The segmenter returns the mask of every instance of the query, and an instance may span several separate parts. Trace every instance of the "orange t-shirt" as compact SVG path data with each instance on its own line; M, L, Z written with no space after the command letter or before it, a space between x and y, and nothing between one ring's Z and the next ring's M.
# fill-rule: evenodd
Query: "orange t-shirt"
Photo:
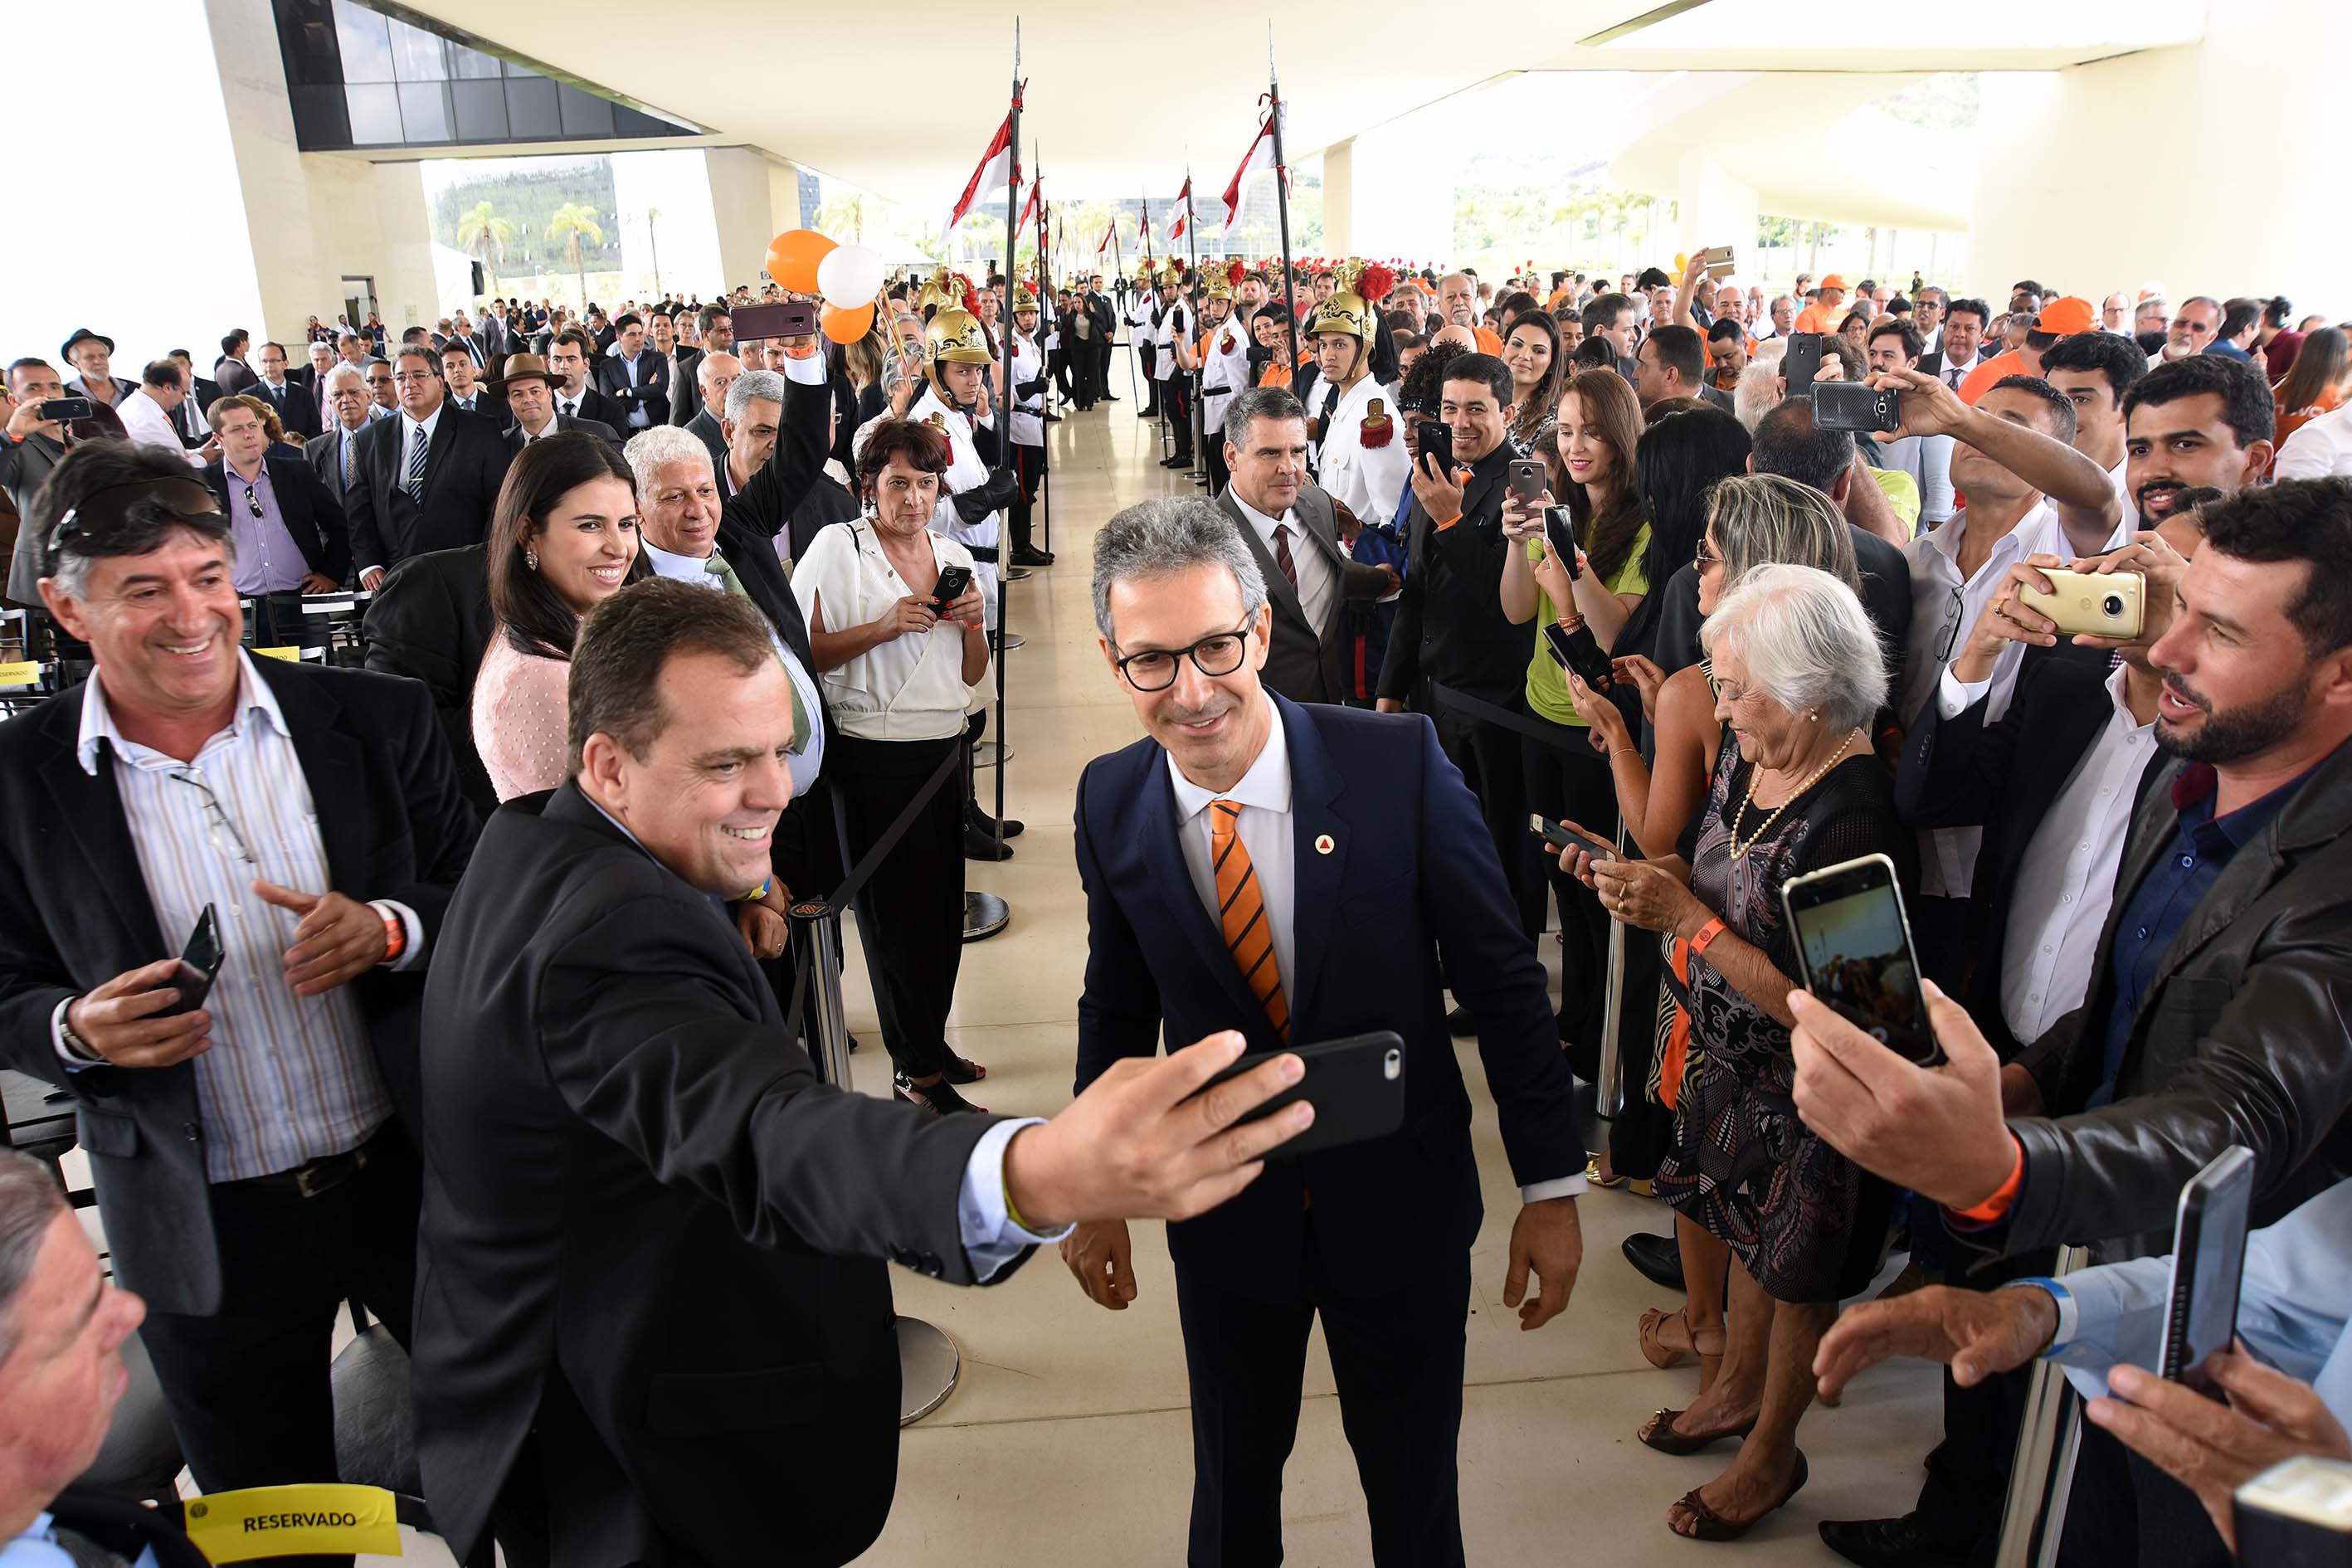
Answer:
M1981 363L1963 378L1957 391L1960 400L1971 406L1999 381L2010 375L2027 373L2021 358L2015 352L2004 352Z
M1488 327L1481 324L1473 329L1478 352L1497 357L1502 354L1504 345L1500 337Z
M1261 387L1273 386L1287 388L1291 383L1291 368L1277 363L1269 362L1263 370L1257 384Z
M1792 328L1794 331L1833 332L1850 311L1843 302L1834 306L1815 302L1805 307L1798 315Z

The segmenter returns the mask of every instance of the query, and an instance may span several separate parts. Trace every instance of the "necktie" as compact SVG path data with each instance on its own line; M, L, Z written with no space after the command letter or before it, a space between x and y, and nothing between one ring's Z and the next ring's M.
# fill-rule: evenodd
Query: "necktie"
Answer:
M1258 1000L1278 1037L1287 1041L1289 1018L1259 884L1248 852L1234 831L1242 806L1236 802L1219 798L1211 803L1212 849L1215 889L1219 901L1222 933L1245 985Z
M1286 524L1277 524L1274 531L1276 563L1296 594L1298 587L1297 570L1288 538L1289 531Z
M414 498L421 502L421 494L429 446L429 435L423 424L415 424L415 436L404 489Z
M800 694L799 686L787 665L786 671L792 700L793 728L793 740L788 750L795 755L804 752L812 734L808 715ZM725 590L735 596L749 599L749 595L734 570L722 555L715 551L704 566L707 573L718 578Z
M345 489L349 489L353 479L353 453L352 433L346 429L341 432L341 439L342 484Z

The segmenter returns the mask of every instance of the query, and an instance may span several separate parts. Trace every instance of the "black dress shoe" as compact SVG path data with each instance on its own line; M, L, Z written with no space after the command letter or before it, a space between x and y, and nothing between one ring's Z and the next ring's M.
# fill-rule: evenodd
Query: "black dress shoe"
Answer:
M1032 546L1017 545L1013 550L1011 559L1013 564L1022 567L1039 568L1052 564L1055 558L1053 553Z
M1457 1005L1448 1012L1446 1020L1449 1035L1455 1038L1465 1038L1473 1037L1476 1030L1475 1019L1466 1006Z
M1062 422L1063 416L1057 414L1048 413L1042 416L1044 423Z
M1162 459L1160 466L1171 469L1189 469L1193 460L1190 454L1179 454Z
M1683 1268L1676 1240L1673 1237L1637 1232L1625 1237L1621 1248L1628 1262L1647 1279L1662 1288L1680 1291L1685 1289Z
M975 802L967 801L967 824L969 827L992 839L996 837L997 821ZM1010 839L1019 837L1025 830L1025 822L1007 817L1003 822L1003 837Z
M1969 1532L1933 1529L1914 1514L1896 1518L1854 1521L1822 1521L1817 1527L1822 1542L1843 1559L1866 1568L1954 1568L1969 1560L1972 1543Z
M1003 861L1012 858L1014 851L1009 843L1000 845L992 834L983 832L968 821L964 832L964 855L967 859L986 862Z
M1121 401L1113 395L1107 392L1102 395L1101 401L1113 402L1117 402Z

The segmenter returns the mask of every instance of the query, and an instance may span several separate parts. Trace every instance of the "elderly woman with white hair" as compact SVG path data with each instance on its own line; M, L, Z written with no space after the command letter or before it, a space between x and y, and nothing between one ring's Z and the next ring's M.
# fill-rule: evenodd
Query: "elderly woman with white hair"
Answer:
M1790 879L1866 854L1888 855L1906 886L1915 879L1914 837L1897 821L1887 769L1873 753L1867 728L1887 696L1887 679L1874 629L1852 587L1820 567L1773 563L1748 572L1717 605L1702 632L1717 687L1715 715L1726 731L1707 796L1672 857L1594 862L1572 850L1562 865L1590 881L1614 919L1680 939L1691 1026L1672 1145L1655 1177L1656 1194L1727 1244L1735 1258L1723 1371L1688 1412L1662 1411L1639 1435L1648 1446L1684 1455L1731 1436L1747 1438L1725 1472L1674 1504L1666 1521L1679 1535L1729 1540L1788 1500L1807 1479L1794 1431L1813 1396L1813 1349L1843 1297L1858 1291L1875 1269L1893 1194L1806 1128L1792 1105L1790 994L1800 970L1780 896Z

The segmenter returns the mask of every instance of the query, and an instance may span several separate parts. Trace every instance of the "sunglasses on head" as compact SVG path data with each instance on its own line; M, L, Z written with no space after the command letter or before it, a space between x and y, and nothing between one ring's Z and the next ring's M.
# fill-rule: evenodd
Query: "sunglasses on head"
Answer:
M50 531L47 545L50 553L103 535L127 524L149 525L165 520L191 521L206 518L218 521L225 518L211 490L198 479L151 479L126 481L96 489L63 514Z

